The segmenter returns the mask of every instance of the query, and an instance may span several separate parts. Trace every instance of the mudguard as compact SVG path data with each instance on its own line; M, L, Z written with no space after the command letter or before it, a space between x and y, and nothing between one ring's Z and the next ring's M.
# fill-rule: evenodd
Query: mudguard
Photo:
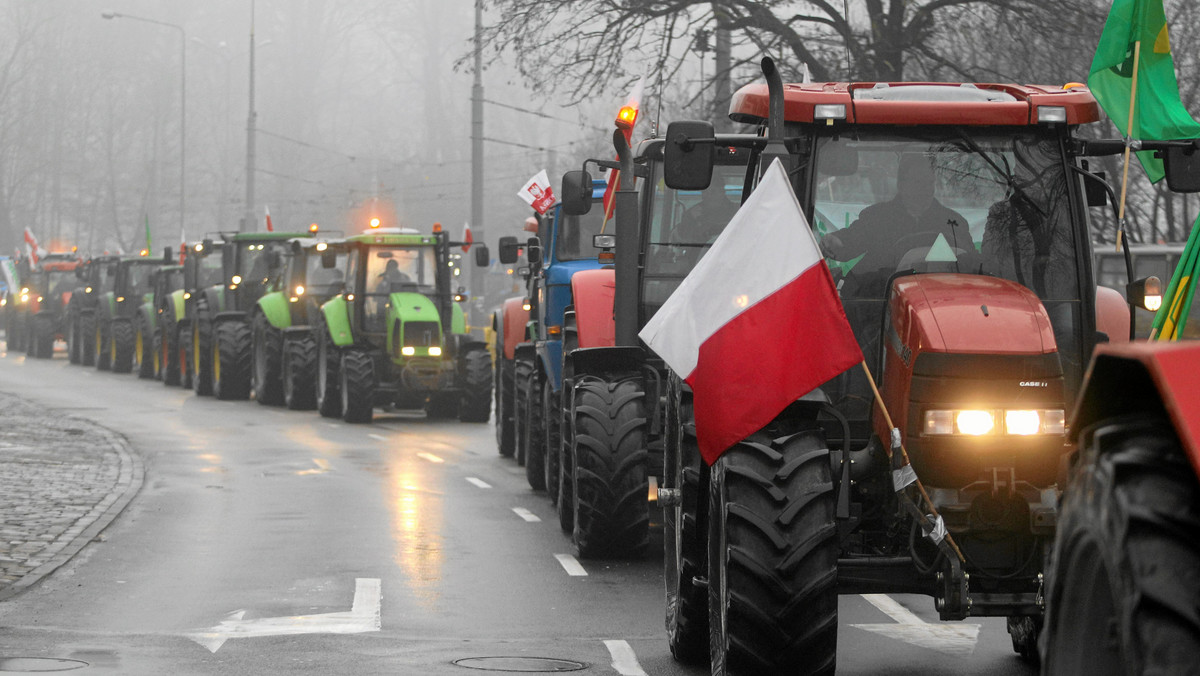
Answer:
M562 340L546 340L539 343L537 347L538 356L543 372L547 374L547 382L555 393L560 389L562 376L561 372L563 345Z
M257 300L257 304L272 327L279 329L285 329L292 325L288 298L282 292L276 291L266 294Z
M1096 319L1097 331L1107 334L1110 343L1123 343L1129 341L1131 317L1128 305L1123 296L1117 291L1107 287L1101 286L1096 289Z
M106 321L111 320L115 314L116 310L116 303L114 295L111 291L102 295L98 304L97 311L98 318L101 318Z
M398 355L406 325L420 321L424 326L436 326L437 336L429 340L428 345L441 346L443 342L440 317L433 301L423 294L408 292L396 292L389 295L388 308L386 316L387 336L386 347L388 354Z
M174 314L174 321L179 322L185 318L186 308L186 301L184 297L185 293L182 289L174 291L169 295L168 306Z
M213 317L213 324L226 321L241 321L245 322L247 319L247 313L240 311L228 311L224 312L218 312Z
M615 325L613 313L615 290L615 271L611 269L579 271L571 278L579 348L610 347L615 346Z
M1072 441L1076 441L1079 434L1093 424L1110 417L1131 414L1166 415L1170 420L1195 471L1200 475L1200 389L1195 386L1195 375L1200 369L1200 344L1192 341L1168 342L1137 341L1120 344L1098 344L1088 369L1069 429Z
M569 357L574 376L593 375L603 377L609 377L622 374L639 373L646 361L646 352L639 346L623 347L610 347L581 348L572 351Z
M153 330L158 327L157 315L151 302L145 302L139 306L138 311L139 317L146 320L149 327Z
M504 301L501 309L502 323L501 333L504 343L504 357L509 360L513 359L516 345L526 340L526 328L529 318L530 311L523 309L523 298L511 298Z
M344 296L338 295L331 299L320 307L331 339L336 346L343 347L353 345L354 339L351 330L348 308Z
M463 334L467 333L466 322L466 314L461 305L457 302L453 302L452 306L451 327L451 333L458 334Z

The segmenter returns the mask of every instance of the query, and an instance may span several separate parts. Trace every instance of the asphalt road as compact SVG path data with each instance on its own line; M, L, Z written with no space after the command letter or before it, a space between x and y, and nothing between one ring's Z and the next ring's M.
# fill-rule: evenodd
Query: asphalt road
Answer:
M372 425L348 425L300 412L195 397L190 391L68 364L61 348L52 361L0 357L0 388L52 410L93 419L125 436L145 461L145 485L123 514L75 558L41 583L0 605L0 673L35 664L13 658L54 658L88 663L75 673L152 674L440 674L505 673L534 666L529 657L581 662L585 674L705 674L707 668L678 666L670 657L663 630L661 560L576 563L545 496L529 491L522 468L496 454L492 426L427 422L422 415L379 415ZM839 674L1035 674L1013 654L1001 619L938 624L931 599L911 596L875 599L847 595L840 604ZM498 657L517 659L478 662L491 670L470 670L455 660Z

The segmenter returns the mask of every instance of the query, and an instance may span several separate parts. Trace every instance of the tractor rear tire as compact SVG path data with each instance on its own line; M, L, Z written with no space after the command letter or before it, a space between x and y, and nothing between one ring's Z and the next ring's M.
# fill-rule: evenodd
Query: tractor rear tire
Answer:
M561 399L561 395L553 390L549 382L542 387L542 411L544 434L544 465L543 480L547 494L552 504L556 504L559 492L559 477L562 451L561 430L561 413L557 404Z
M1168 419L1140 415L1112 418L1083 432L1080 454L1063 499L1047 586L1047 611L1041 646L1042 669L1046 675L1171 674L1196 673L1200 644L1200 615L1197 611L1200 580L1200 483Z
M249 398L250 391L252 351L251 330L247 323L239 320L220 321L216 326L215 343L212 350L213 362L212 376L214 396L221 400L245 400Z
M285 404L289 410L310 410L316 407L315 391L317 348L313 335L309 333L298 337L285 337L283 361L283 391Z
M664 553L664 578L666 590L666 626L669 647L675 660L687 664L702 664L709 659L709 627L707 590L695 580L707 576L707 470L700 455L696 439L691 393L683 390L679 381L673 378L667 400L666 423L668 466L664 469L671 477L669 485L681 491L679 503L663 508Z
M178 326L167 324L160 331L160 338L158 342L158 348L162 381L165 386L177 386L181 384L182 372L182 351L179 345L180 334Z
M578 556L588 558L636 557L644 555L648 544L649 522L647 460L646 440L648 429L645 394L639 377L625 377L611 382L588 376L579 379L574 388L572 455L573 459L574 493L573 537Z
M96 360L95 342L96 334L96 318L94 312L84 312L80 314L78 330L79 334L80 365L90 367L95 366Z
M41 314L34 317L31 348L34 357L40 359L49 359L53 357L55 335L54 324L54 317L47 314Z
M464 388L459 404L458 415L460 423L487 423L490 417L492 402L492 371L491 356L485 348L474 348L469 350L460 362L463 371L462 380Z
M193 321L190 345L189 373L191 376L193 389L196 394L202 396L209 396L213 394L213 327L204 309L198 309L196 317Z
M192 351L192 331L189 324L182 322L177 325L176 331L178 352L179 356L180 376L179 386L184 389L193 390L194 378L193 363L190 356Z
M133 360L135 348L135 330L131 321L127 319L118 318L111 321L110 352L111 369L115 373L131 373L133 366Z
M359 349L351 348L343 351L340 368L342 419L348 423L371 423L373 416L373 400L377 384L371 356Z
M68 363L77 365L82 363L82 355L80 329L80 314L77 308L71 308L68 313L66 336L68 359Z
M545 490L545 426L543 392L545 385L541 377L535 371L528 380L523 398L525 402L525 422L523 429L525 436L522 446L526 451L525 462L526 477L530 488L536 491Z
M156 377L161 369L158 363L158 352L156 348L157 341L154 330L144 316L139 316L134 342L134 361L138 378L143 379L151 379Z
M285 403L282 380L283 342L283 335L281 331L270 324L264 314L258 314L253 321L253 386L255 398L260 405L280 406Z
M524 466L527 457L526 448L527 433L526 428L528 423L527 416L527 393L529 380L533 373L533 365L531 361L520 359L514 359L513 363L512 412L513 410L514 458L519 466Z
M516 447L515 412L514 400L515 396L515 378L513 361L505 358L502 352L497 355L495 387L496 407L496 435L499 454L504 457L513 457Z
M741 672L766 675L785 674L834 674L837 636L837 559L839 548L835 517L835 493L831 477L830 455L820 430L808 430L776 442L758 433L727 450L710 469L708 518L708 577L711 673Z
M96 369L102 371L110 371L112 367L112 322L103 320L97 317L94 324L94 339L93 344L94 364Z
M318 339L317 374L314 385L317 410L321 416L329 418L339 418L342 414L342 401L339 386L341 361L339 351L333 344L323 324L317 328Z

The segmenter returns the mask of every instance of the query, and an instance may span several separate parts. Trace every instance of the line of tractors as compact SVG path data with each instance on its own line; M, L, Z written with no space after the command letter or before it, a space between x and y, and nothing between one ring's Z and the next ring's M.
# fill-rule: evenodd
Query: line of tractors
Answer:
M745 131L720 135L707 122L677 122L631 148L627 113L617 117L616 161L590 159L562 178L560 202L525 242L506 237L498 243L502 262L526 253L524 295L504 302L493 314L498 452L524 464L531 489L545 491L581 557L642 557L654 521L664 528L665 623L669 646L678 661L711 663L712 674L821 674L835 671L839 593L912 593L930 596L941 620L1005 616L1015 652L1053 673L1189 673L1200 650L1200 399L1194 395L1200 347L1132 342L1132 308L1155 308L1160 279L1135 279L1125 239L1125 294L1096 284L1091 251L1100 209L1118 202L1095 158L1123 153L1126 141L1093 139L1100 108L1085 87L904 83L782 83L772 61L763 60L764 84L746 85L733 96L729 117ZM675 373L637 337L639 331L707 252L770 163L782 161L815 236L820 239L865 363L797 399L764 427L707 464L699 455L688 374ZM1200 142L1136 142L1163 159L1172 191L1200 192ZM802 343L802 323L762 327L761 341ZM903 166L931 176L927 195L906 194ZM767 365L731 384L729 396L745 396L770 372ZM607 204L593 168L619 170L620 186ZM833 242L865 241L860 249L836 251Z
M56 341L65 341L70 363L151 379L226 400L255 399L259 404L318 410L321 415L356 423L371 422L376 409L423 409L431 417L488 422L492 400L491 358L485 343L467 332L462 289L455 290L453 274L461 259L447 233L435 226L432 232L374 227L349 237L326 237L314 230L298 232L219 233L153 259L148 254L81 257L70 251L23 258L14 267L14 279L3 300L8 351L44 359L51 358ZM476 245L475 260L485 266L489 256L486 246Z

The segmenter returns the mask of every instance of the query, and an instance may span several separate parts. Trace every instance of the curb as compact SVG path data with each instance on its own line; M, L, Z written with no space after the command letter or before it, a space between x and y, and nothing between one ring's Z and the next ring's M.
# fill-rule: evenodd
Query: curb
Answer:
M0 591L0 601L9 600L35 585L69 561L106 528L123 512L144 484L144 463L124 437L90 420L79 418L74 418L96 429L118 455L120 459L120 472L112 491L49 546L46 550L53 552L48 560L13 583Z

